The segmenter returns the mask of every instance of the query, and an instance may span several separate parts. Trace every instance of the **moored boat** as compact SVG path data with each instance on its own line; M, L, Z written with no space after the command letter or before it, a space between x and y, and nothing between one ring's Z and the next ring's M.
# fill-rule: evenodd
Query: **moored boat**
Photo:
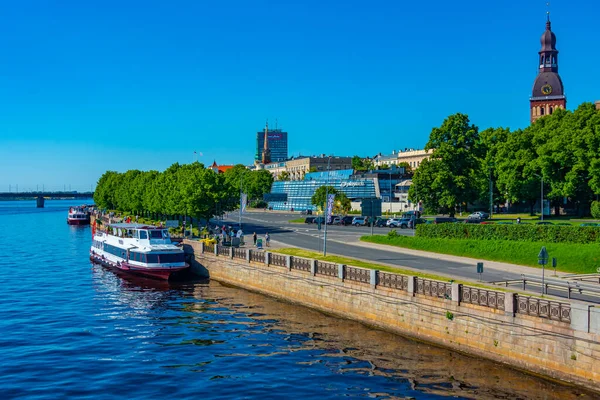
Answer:
M183 270L190 267L185 261L183 249L172 242L167 229L150 225L130 223L118 223L108 225L103 231L93 226L93 241L90 251L91 260L108 267L117 269L124 272L157 279L168 280L172 273Z
M68 214L67 221L69 225L90 225L90 213L87 207L81 207L71 207Z

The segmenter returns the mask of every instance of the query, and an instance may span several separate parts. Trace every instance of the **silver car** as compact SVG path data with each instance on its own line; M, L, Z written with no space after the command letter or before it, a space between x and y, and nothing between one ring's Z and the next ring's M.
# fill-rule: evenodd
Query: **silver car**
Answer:
M366 225L366 218L364 217L354 217L352 221L352 225L357 226L362 226Z

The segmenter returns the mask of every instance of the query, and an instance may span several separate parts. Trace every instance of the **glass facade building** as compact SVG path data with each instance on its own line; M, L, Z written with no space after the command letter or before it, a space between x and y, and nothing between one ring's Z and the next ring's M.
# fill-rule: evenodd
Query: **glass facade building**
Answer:
M268 130L268 146L271 151L271 162L276 162L288 160L288 133L279 129ZM261 162L262 158L262 155L264 147L264 131L259 131L256 135L256 144L255 161Z
M299 181L277 181L273 183L271 190L272 194L279 193L287 195L287 201L269 201L269 206L274 210L289 210L294 209L295 211L310 210L316 211L316 207L311 203L311 199L317 189L322 186L329 185L342 192L352 201L358 201L364 198L373 198L377 197L376 183L375 179L370 178L358 179L351 179L352 170L344 170L342 171L331 171L328 178L328 172L319 172L306 174L305 180Z

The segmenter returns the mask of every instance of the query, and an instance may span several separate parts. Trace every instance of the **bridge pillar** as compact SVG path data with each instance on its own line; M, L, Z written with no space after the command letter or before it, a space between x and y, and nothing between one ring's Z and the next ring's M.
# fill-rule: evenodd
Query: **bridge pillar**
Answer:
M43 196L38 196L36 199L36 207L39 208L44 208L44 204L45 200Z

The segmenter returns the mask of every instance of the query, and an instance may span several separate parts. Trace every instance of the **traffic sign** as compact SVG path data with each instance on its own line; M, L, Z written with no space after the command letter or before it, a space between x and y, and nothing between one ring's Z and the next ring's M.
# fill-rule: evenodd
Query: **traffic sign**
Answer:
M478 262L477 265L477 273L481 274L482 272L483 274L483 262Z

